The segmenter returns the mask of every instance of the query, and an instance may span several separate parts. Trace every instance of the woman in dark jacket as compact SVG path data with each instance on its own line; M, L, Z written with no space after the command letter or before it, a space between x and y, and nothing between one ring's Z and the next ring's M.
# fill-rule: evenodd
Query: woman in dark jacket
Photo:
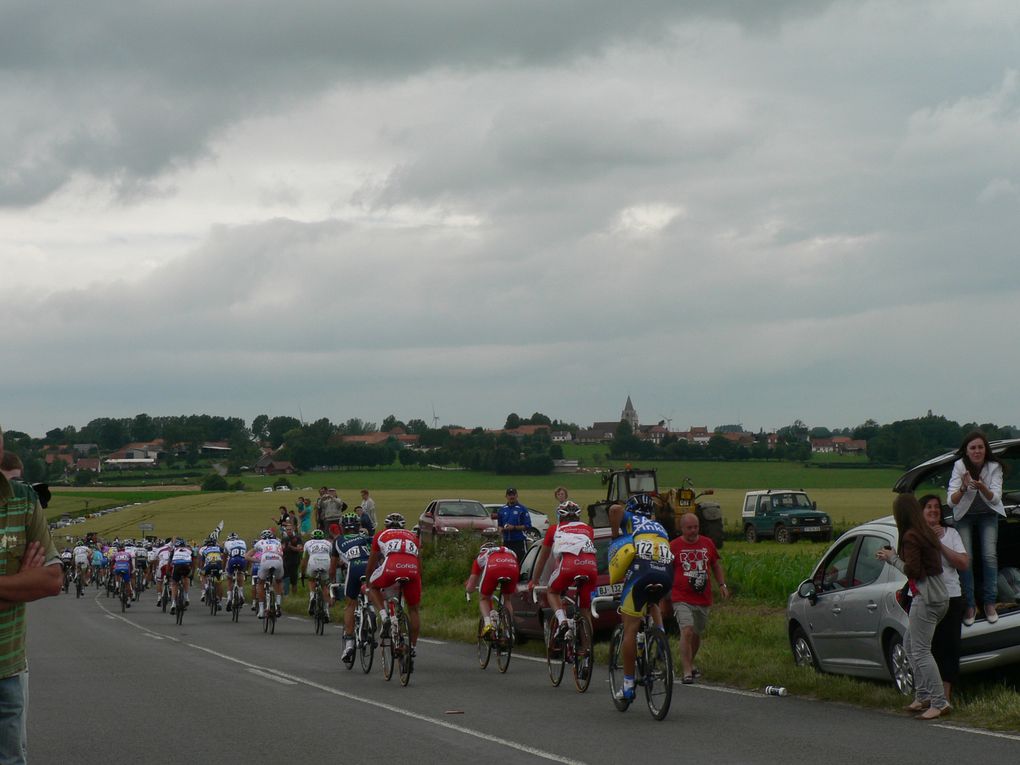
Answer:
M877 557L896 567L908 577L914 597L910 610L904 645L914 674L915 698L908 711L919 712L919 719L932 720L948 712L949 708L940 674L931 649L932 638L936 627L948 609L948 594L942 575L941 543L935 533L925 521L918 500L911 494L899 494L894 501L893 512L898 531L897 551L888 548L878 551Z

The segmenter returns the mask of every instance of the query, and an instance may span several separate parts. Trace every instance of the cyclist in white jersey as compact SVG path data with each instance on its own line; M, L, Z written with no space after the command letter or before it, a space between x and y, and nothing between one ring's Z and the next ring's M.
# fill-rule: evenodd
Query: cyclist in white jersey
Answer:
M328 582L331 562L332 543L326 538L326 534L321 529L317 529L312 532L311 539L304 543L304 567L305 579L309 587L309 615L313 615L313 607L314 595L318 586L318 580L320 573ZM331 589L327 586L323 596L330 608L334 604ZM325 621L329 622L329 613L327 609Z
M257 552L260 556L260 563L256 596L258 604L258 618L262 619L265 615L265 581L271 571L274 572L274 589L277 595L277 618L282 615L281 605L283 596L282 589L283 574L282 543L277 539L272 531L267 529L262 532L259 540L246 555L248 560L253 560Z
M144 547L146 554L147 581L151 586L156 580L156 563L158 559L158 554L155 547L152 542L147 541Z
M82 581L84 585L88 585L91 579L91 568L90 564L91 556L91 552L90 548L80 541L72 550L74 565L79 577L83 577Z
M173 548L172 539L167 538L165 543L156 550L156 574L155 578L157 585L157 607L162 607L162 588L163 578L171 576L171 560L173 552Z
M171 579L171 596L172 600L171 613L176 613L176 602L178 585L183 587L185 609L189 604L189 592L190 578L195 558L195 554L182 538L177 538L174 543L171 561L172 566Z

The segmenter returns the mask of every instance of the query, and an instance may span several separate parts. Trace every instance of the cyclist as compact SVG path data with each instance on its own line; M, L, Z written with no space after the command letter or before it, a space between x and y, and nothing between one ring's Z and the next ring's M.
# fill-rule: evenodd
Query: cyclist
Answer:
M91 553L91 563L90 580L92 576L99 576L101 583L105 578L107 566L107 558L100 544L97 542Z
M171 566L171 613L176 613L176 606L178 587L183 587L184 599L184 607L187 608L189 604L189 590L191 574L195 556L192 548L188 546L183 538L179 537L174 540L172 555L170 560Z
M227 582L230 588L228 594L226 609L229 613L235 607L239 608L243 606L243 589L244 575L247 563L245 556L247 549L246 542L235 533L231 531L224 546L227 558ZM236 584L242 589L241 602L233 604L233 589Z
M146 572L148 567L148 552L145 545L150 543L144 543L140 540L135 542L134 553L134 568L136 572L140 572ZM147 583L144 573L142 579L143 584Z
M222 580L224 553L223 549L218 543L215 537L209 536L199 551L199 556L201 567L201 574L202 600L205 601L205 589L207 581L211 576L214 580L216 606L219 610L222 597Z
M162 587L164 579L171 576L172 570L173 540L168 537L165 541L156 551L156 564L155 562L156 575L155 579L157 586L157 608L162 607Z
M503 596L516 592L519 576L519 567L516 555L509 547L499 545L494 542L484 542L473 562L470 575L466 583L466 591L470 593L479 590L479 607L481 616L484 620L483 637L490 636L496 627L492 613L492 597L499 579L504 578L510 581L505 582L502 589ZM512 615L509 601L505 598L504 605Z
M92 551L83 541L79 540L72 551L74 566L77 572L77 576L82 578L81 581L85 587L90 583L91 575L91 570L90 565L92 557Z
M119 542L112 556L113 568L113 575L122 579L122 587L126 589L128 600L127 607L131 606L131 599L133 594L132 577L134 562L134 557L132 552L128 552L125 542Z
M315 529L311 535L311 539L304 543L303 550L302 570L309 587L309 615L313 615L313 608L314 596L318 586L318 578L320 574L331 581L332 577L330 576L332 543L326 538L325 532L320 529ZM327 585L323 595L327 602L326 621L329 622L329 612L328 607L332 607L333 603L332 593Z
M562 601L563 592L574 585L575 577L584 576L588 579L579 589L577 596L577 607L586 618L591 605L592 594L597 584L598 571L594 543L594 531L590 525L580 520L581 509L575 502L567 500L557 507L558 523L550 526L546 533L529 585L530 590L538 582L548 560L551 556L555 567L549 578L547 594L550 606L554 609L558 625L555 639L562 641L573 627L566 615Z
M634 680L636 657L636 639L640 623L646 611L651 610L654 619L661 627L662 619L656 600L652 602L648 587L659 585L660 598L669 592L673 581L672 557L667 530L652 517L655 507L653 498L646 494L638 494L628 499L626 505L616 504L609 508L609 517L613 541L610 548L610 582L623 582L620 610L624 627L622 650L624 682L617 695L623 699L633 699L635 695Z
M154 585L156 581L156 564L158 557L155 546L153 542L146 540L144 547L146 555L146 579L148 587Z
M262 553L260 549L255 548L261 538L255 538L246 555L246 562L250 561L252 565L251 570L251 582L252 590L251 594L252 606L252 611L257 613L260 601L257 594L258 578Z
M354 513L345 513L341 519L342 536L335 540L332 553L333 559L330 572L330 580L333 581L338 567L344 571L343 585L346 602L344 612L344 650L342 661L352 662L355 649L354 622L358 596L362 586L361 578L365 576L372 546L372 538L362 531L360 518Z
M260 554L260 564L258 573L256 598L258 605L258 618L262 620L265 616L265 581L270 572L274 572L274 587L277 597L276 618L281 616L283 570L282 547L280 540L276 538L272 530L266 529L261 532L260 539L247 554L249 560L253 559L256 554Z
M415 533L406 530L404 517L398 513L391 513L385 517L385 527L373 537L367 570L371 571L368 594L382 620L382 634L386 634L389 628L389 613L385 607L383 590L397 584L397 578L407 578L403 591L410 623L411 656L414 657L420 624L419 609L422 588L421 581L418 541Z

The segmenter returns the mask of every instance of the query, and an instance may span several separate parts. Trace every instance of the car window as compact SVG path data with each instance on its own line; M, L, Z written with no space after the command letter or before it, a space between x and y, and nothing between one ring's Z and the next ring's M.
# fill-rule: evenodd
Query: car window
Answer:
M520 566L520 581L526 581L530 580L532 571L534 567L541 545L534 545L527 552Z
M596 552L597 571L600 575L608 573L608 552L612 539L608 538L596 539L594 541Z
M856 536L842 542L826 559L815 575L815 586L821 592L830 592L845 589L849 586L849 572L853 554L857 541Z
M857 556L857 560L854 569L854 586L861 586L873 583L881 574L886 564L875 557L878 550L888 543L884 538L869 535L863 537Z
M758 498L754 496L750 496L745 499L744 513L749 514L753 514L755 509L755 503Z
M456 502L454 503L445 503L439 506L438 515L445 517L488 517L489 515L481 504L476 502Z

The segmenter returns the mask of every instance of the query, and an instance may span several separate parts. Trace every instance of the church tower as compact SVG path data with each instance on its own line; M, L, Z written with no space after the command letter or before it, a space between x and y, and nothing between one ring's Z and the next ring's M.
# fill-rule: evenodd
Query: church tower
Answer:
M631 426L632 430L636 432L638 428L639 422L637 413L633 406L630 396L628 395L625 406L620 417L621 421L627 421Z

